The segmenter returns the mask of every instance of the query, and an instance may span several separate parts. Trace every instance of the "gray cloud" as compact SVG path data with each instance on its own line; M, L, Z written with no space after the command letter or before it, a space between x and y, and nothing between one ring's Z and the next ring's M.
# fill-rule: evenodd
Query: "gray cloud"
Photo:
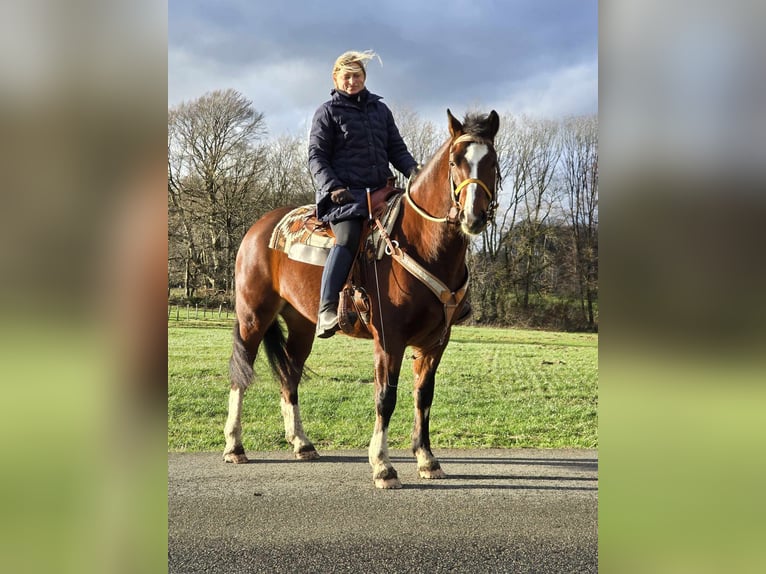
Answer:
M169 2L168 90L169 106L197 97L213 89L235 88L251 99L258 110L263 112L273 135L304 130L315 108L326 99L332 86L329 71L336 56L347 49L373 49L381 55L382 65L375 61L369 64L368 88L393 104L404 106L428 116L438 110L440 122L447 106L459 112L468 108L499 107L498 111L551 117L597 112L597 2L560 0L554 2L471 0L359 2L355 3L295 1L285 4L228 0L214 3L173 0Z

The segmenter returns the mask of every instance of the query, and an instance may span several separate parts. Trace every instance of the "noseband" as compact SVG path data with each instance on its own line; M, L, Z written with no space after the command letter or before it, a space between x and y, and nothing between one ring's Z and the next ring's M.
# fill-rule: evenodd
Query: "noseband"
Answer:
M460 192L468 185L475 184L486 193L490 201L487 212L488 221L493 221L498 203L496 199L496 189L500 174L497 164L496 169L495 189L490 190L488 186L481 180L476 178L467 178L456 185L452 175L452 168L456 165L454 161L454 146L459 143L466 142L484 144L494 151L493 143L488 139L468 134L464 134L455 139L450 146L448 178L452 205L447 216L442 218L436 218L428 214L414 202L410 194L410 182L408 181L405 191L405 196L408 202L420 216L430 221L440 223L458 223L463 207L459 202Z

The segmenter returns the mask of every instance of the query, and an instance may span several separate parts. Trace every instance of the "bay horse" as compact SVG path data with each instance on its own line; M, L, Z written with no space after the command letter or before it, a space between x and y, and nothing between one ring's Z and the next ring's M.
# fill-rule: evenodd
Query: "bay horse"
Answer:
M494 216L500 177L494 142L499 126L499 115L493 110L488 115L468 114L461 123L447 110L450 137L408 185L399 215L390 235L389 254L400 255L375 261L357 260L367 278L378 275L378 286L366 284L372 315L370 329L361 335L374 341L375 425L369 448L369 459L376 488L402 488L388 455L387 430L397 402L397 388L405 350L408 345L416 352L413 365L415 413L412 446L420 478L437 479L446 477L430 447L429 414L434 394L435 374L449 340L452 324L461 309L467 282L466 254L470 238L482 232ZM288 206L266 214L251 227L240 244L235 267L236 320L229 368L231 381L225 436L224 461L235 463L248 462L241 438L241 413L244 395L253 378L253 363L262 341L271 367L281 384L281 405L286 437L298 459L314 459L320 456L304 431L299 410L298 386L314 341L322 267L291 260L285 253L267 247L274 226L291 210ZM442 286L446 296L441 296L402 264L402 255ZM278 321L280 315L287 329L286 337Z

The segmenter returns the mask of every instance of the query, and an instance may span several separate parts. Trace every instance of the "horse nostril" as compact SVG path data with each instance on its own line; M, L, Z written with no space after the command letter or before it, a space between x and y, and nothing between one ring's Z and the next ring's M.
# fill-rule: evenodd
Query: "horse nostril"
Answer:
M468 213L464 212L462 215L462 222L467 230L469 230L472 234L476 234L483 230L487 223L487 212L481 212L480 214Z

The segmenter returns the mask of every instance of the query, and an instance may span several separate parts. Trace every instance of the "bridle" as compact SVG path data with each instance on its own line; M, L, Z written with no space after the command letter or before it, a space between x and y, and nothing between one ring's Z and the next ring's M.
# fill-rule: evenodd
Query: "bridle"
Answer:
M457 289L453 290L399 246L399 242L391 238L379 219L375 219L374 224L386 245L385 252L401 265L406 270L431 290L443 305L444 315L444 327L437 345L442 345L446 339L458 309L467 295L469 280L469 274L467 266L463 284ZM449 172L448 179L451 204L448 215L442 218L433 217L415 203L410 194L412 178L407 182L404 195L414 211L426 220L438 223L460 223L460 218L463 208L459 202L460 192L473 182L488 195L490 202L487 212L487 222L493 222L497 206L496 191L500 182L501 173L496 161L495 185L492 190L480 179L468 178L455 185L452 172L456 164L454 160L454 145L464 142L485 144L495 154L493 142L483 137L464 134L458 137L451 143L449 153ZM382 308L381 310L381 332L382 330ZM378 302L381 295L378 291Z
M439 223L450 223L457 224L464 207L459 202L459 197L462 189L471 184L475 184L486 193L490 201L487 212L487 218L490 222L494 221L495 212L498 205L497 198L497 187L500 180L500 171L496 161L496 173L494 189L490 189L481 179L473 178L466 178L456 185L453 178L453 169L456 165L454 158L454 146L460 143L467 142L484 144L494 152L493 142L488 139L468 134L463 134L454 140L450 145L448 179L450 192L451 206L447 216L440 218L431 216L415 203L410 194L411 181L407 182L405 189L405 197L410 205L420 216L429 221Z

